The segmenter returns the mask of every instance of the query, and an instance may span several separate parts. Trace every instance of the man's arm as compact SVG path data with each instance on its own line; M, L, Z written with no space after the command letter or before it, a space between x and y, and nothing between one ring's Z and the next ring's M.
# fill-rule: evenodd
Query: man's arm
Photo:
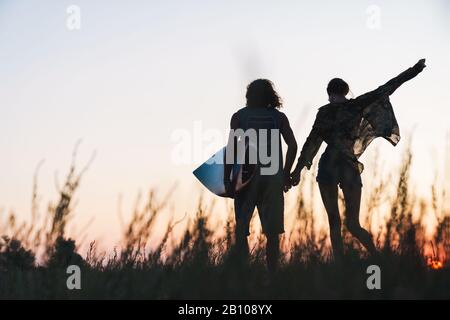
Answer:
M235 156L235 152L233 152L234 158L232 163L227 163L227 156L225 156L224 171L224 183L226 191L229 196L233 196L234 190L232 190L231 181L231 174L233 166L233 163L236 161ZM235 130L239 128L239 122L237 114L235 113L232 117L230 121L230 131L227 145L225 155L229 149L235 150L235 136L231 130Z
M355 101L357 105L363 108L379 99L384 96L388 96L392 94L404 83L412 79L422 72L425 67L425 59L421 59L412 67L407 69L396 77L390 80L383 85L372 91L362 95L356 98Z
M282 114L281 123L281 134L284 140L288 147L287 151L286 156L285 164L283 170L285 180L284 187L285 193L290 187L290 174L297 152L297 143L293 131L291 127L288 119L286 115Z

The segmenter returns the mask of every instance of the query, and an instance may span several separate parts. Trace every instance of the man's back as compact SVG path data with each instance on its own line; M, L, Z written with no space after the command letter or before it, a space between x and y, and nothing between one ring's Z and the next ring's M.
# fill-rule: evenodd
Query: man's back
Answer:
M284 115L276 109L272 108L244 107L237 111L233 116L237 129L241 129L246 133L245 137L240 137L251 141L245 141L250 145L247 151L245 165L254 165L248 152L256 152L257 165L261 168L266 168L270 167L274 170L264 170L261 175L278 175L282 170L283 162L280 131L282 124L282 118ZM256 141L252 141L250 131L256 133Z

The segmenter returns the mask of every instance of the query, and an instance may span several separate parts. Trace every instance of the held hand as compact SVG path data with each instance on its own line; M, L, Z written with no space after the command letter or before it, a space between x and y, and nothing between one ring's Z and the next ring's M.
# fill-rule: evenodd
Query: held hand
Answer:
M299 184L300 180L301 173L301 169L297 167L291 174L290 177L292 187L293 186L297 186Z
M284 174L283 186L283 190L285 193L289 191L289 190L292 186L291 181L289 174Z
M419 71L417 72L422 72L423 70L426 66L425 62L426 60L424 59L419 60L416 64L415 64L413 68L414 68Z

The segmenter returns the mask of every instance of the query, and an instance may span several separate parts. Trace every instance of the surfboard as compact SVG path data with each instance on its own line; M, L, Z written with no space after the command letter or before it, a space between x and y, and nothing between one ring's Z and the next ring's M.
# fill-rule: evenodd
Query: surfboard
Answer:
M233 196L228 195L225 189L224 181L224 168L226 147L223 147L206 161L193 171L194 176L210 191L214 194L223 197L233 198ZM233 164L232 170L230 178L231 182L234 187L234 192L236 193L243 189L251 180L256 170L256 165Z

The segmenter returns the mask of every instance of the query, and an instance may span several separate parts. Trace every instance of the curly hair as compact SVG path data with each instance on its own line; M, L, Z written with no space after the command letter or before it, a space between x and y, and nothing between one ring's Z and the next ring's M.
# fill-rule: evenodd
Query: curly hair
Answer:
M275 90L273 84L270 80L264 79L257 79L249 84L247 87L247 91L246 96L247 101L246 106L249 107L277 108L281 108L283 103L281 98Z

